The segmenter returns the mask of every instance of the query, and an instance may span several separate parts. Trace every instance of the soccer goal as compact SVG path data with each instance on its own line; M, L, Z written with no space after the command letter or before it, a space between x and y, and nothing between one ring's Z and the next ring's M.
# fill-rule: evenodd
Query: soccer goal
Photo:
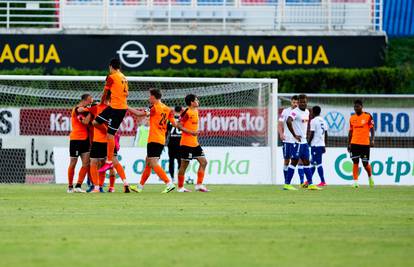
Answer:
M129 89L128 103L130 107L141 108L148 107L148 90L152 88L161 89L163 102L172 108L179 105L185 106L184 98L188 93L196 94L200 100L200 144L204 147L209 162L206 175L209 183L267 184L276 182L276 169L277 137L278 100L277 95L277 79L198 78L152 77L128 77ZM72 109L79 101L82 94L89 93L99 102L106 77L76 76L0 76L0 96L1 100L0 113L1 166L0 183L66 183L68 159L69 134L71 130L70 114ZM121 149L119 157L126 170L128 179L137 180L142 170L146 149L134 147L134 138L138 127L143 123L127 113L121 127ZM161 160L163 167L167 169L167 153L163 153Z

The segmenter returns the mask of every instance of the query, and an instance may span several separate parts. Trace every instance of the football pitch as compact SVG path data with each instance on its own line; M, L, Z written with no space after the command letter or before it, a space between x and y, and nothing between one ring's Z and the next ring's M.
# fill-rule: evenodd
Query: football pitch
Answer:
M362 187L357 190L347 187L332 186L323 191L308 191L286 192L275 186L210 186L211 193L173 193L161 195L162 186L148 185L142 194L123 194L118 192L113 194L67 194L63 185L0 185L0 267L35 266L209 266L372 266L414 266L414 187L377 187L373 189Z

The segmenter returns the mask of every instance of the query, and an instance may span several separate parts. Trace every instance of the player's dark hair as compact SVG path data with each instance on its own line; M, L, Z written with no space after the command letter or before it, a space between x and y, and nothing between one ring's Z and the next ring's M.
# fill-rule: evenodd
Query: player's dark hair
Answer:
M149 90L150 94L151 95L155 97L155 98L159 100L160 98L161 100L162 95L160 90L158 89L151 89Z
M112 68L117 69L119 70L121 67L121 63L119 59L115 58L111 59L109 64Z
M175 106L174 110L176 111L174 112L178 112L177 113L182 111L182 106L178 106L180 105L176 106Z
M298 100L298 95L293 95L291 98L291 100Z
M320 115L321 111L321 107L319 106L314 106L312 109L312 113L314 117L315 115L315 117Z
M358 99L354 101L354 105L359 105L363 106L363 104L362 100Z
M91 95L87 93L81 95L81 100L83 100L84 101L88 99Z
M188 94L185 98L185 102L187 106L191 106L191 102L196 101L194 100L198 97L196 95L192 94Z
M307 99L307 95L303 94L299 94L301 95L298 95L298 100L303 99Z

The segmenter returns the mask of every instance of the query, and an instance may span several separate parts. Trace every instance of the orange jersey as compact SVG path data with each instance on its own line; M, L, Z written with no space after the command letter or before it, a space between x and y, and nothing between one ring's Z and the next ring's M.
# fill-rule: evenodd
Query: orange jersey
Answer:
M72 109L71 118L71 122L72 130L70 134L70 140L87 140L89 135L87 125L82 124L82 123L78 118L79 113L76 111L78 107L76 107Z
M120 72L115 72L115 73L108 75L106 79L105 90L109 90L111 93L110 102L111 100L110 106L114 109L126 109L128 108L127 104L128 88L128 82L125 76Z
M198 110L187 108L180 120L183 127L187 129L193 131L198 131L199 115ZM197 136L183 132L182 131L182 136L181 138L180 145L184 146L195 147L199 146L198 140Z
M106 124L102 124L101 127L105 127L105 130L95 127L93 127L93 142L107 143L107 126ZM93 107L89 108L89 111L93 116L95 118L108 106L100 102L100 104L92 106Z
M150 109L150 122L148 142L149 143L153 142L165 145L167 128L167 120L173 123L175 123L174 115L170 108L162 103L160 102L153 105Z
M370 129L374 127L374 122L372 116L368 113L364 112L360 115L354 114L350 117L350 131L352 131L352 135L351 144L366 145L370 145Z

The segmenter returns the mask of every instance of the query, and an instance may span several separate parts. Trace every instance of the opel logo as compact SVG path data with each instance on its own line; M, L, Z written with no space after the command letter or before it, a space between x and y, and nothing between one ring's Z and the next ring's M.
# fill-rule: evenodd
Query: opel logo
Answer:
M143 63L148 56L146 52L145 47L139 42L131 40L132 41L125 42L120 48L117 52L117 54L119 54L120 61L126 66L130 68L135 68L143 64Z
M335 133L339 132L343 130L345 125L345 119L342 113L337 112L335 111L331 111L333 112L329 112L324 118L326 121L328 125L331 132Z

